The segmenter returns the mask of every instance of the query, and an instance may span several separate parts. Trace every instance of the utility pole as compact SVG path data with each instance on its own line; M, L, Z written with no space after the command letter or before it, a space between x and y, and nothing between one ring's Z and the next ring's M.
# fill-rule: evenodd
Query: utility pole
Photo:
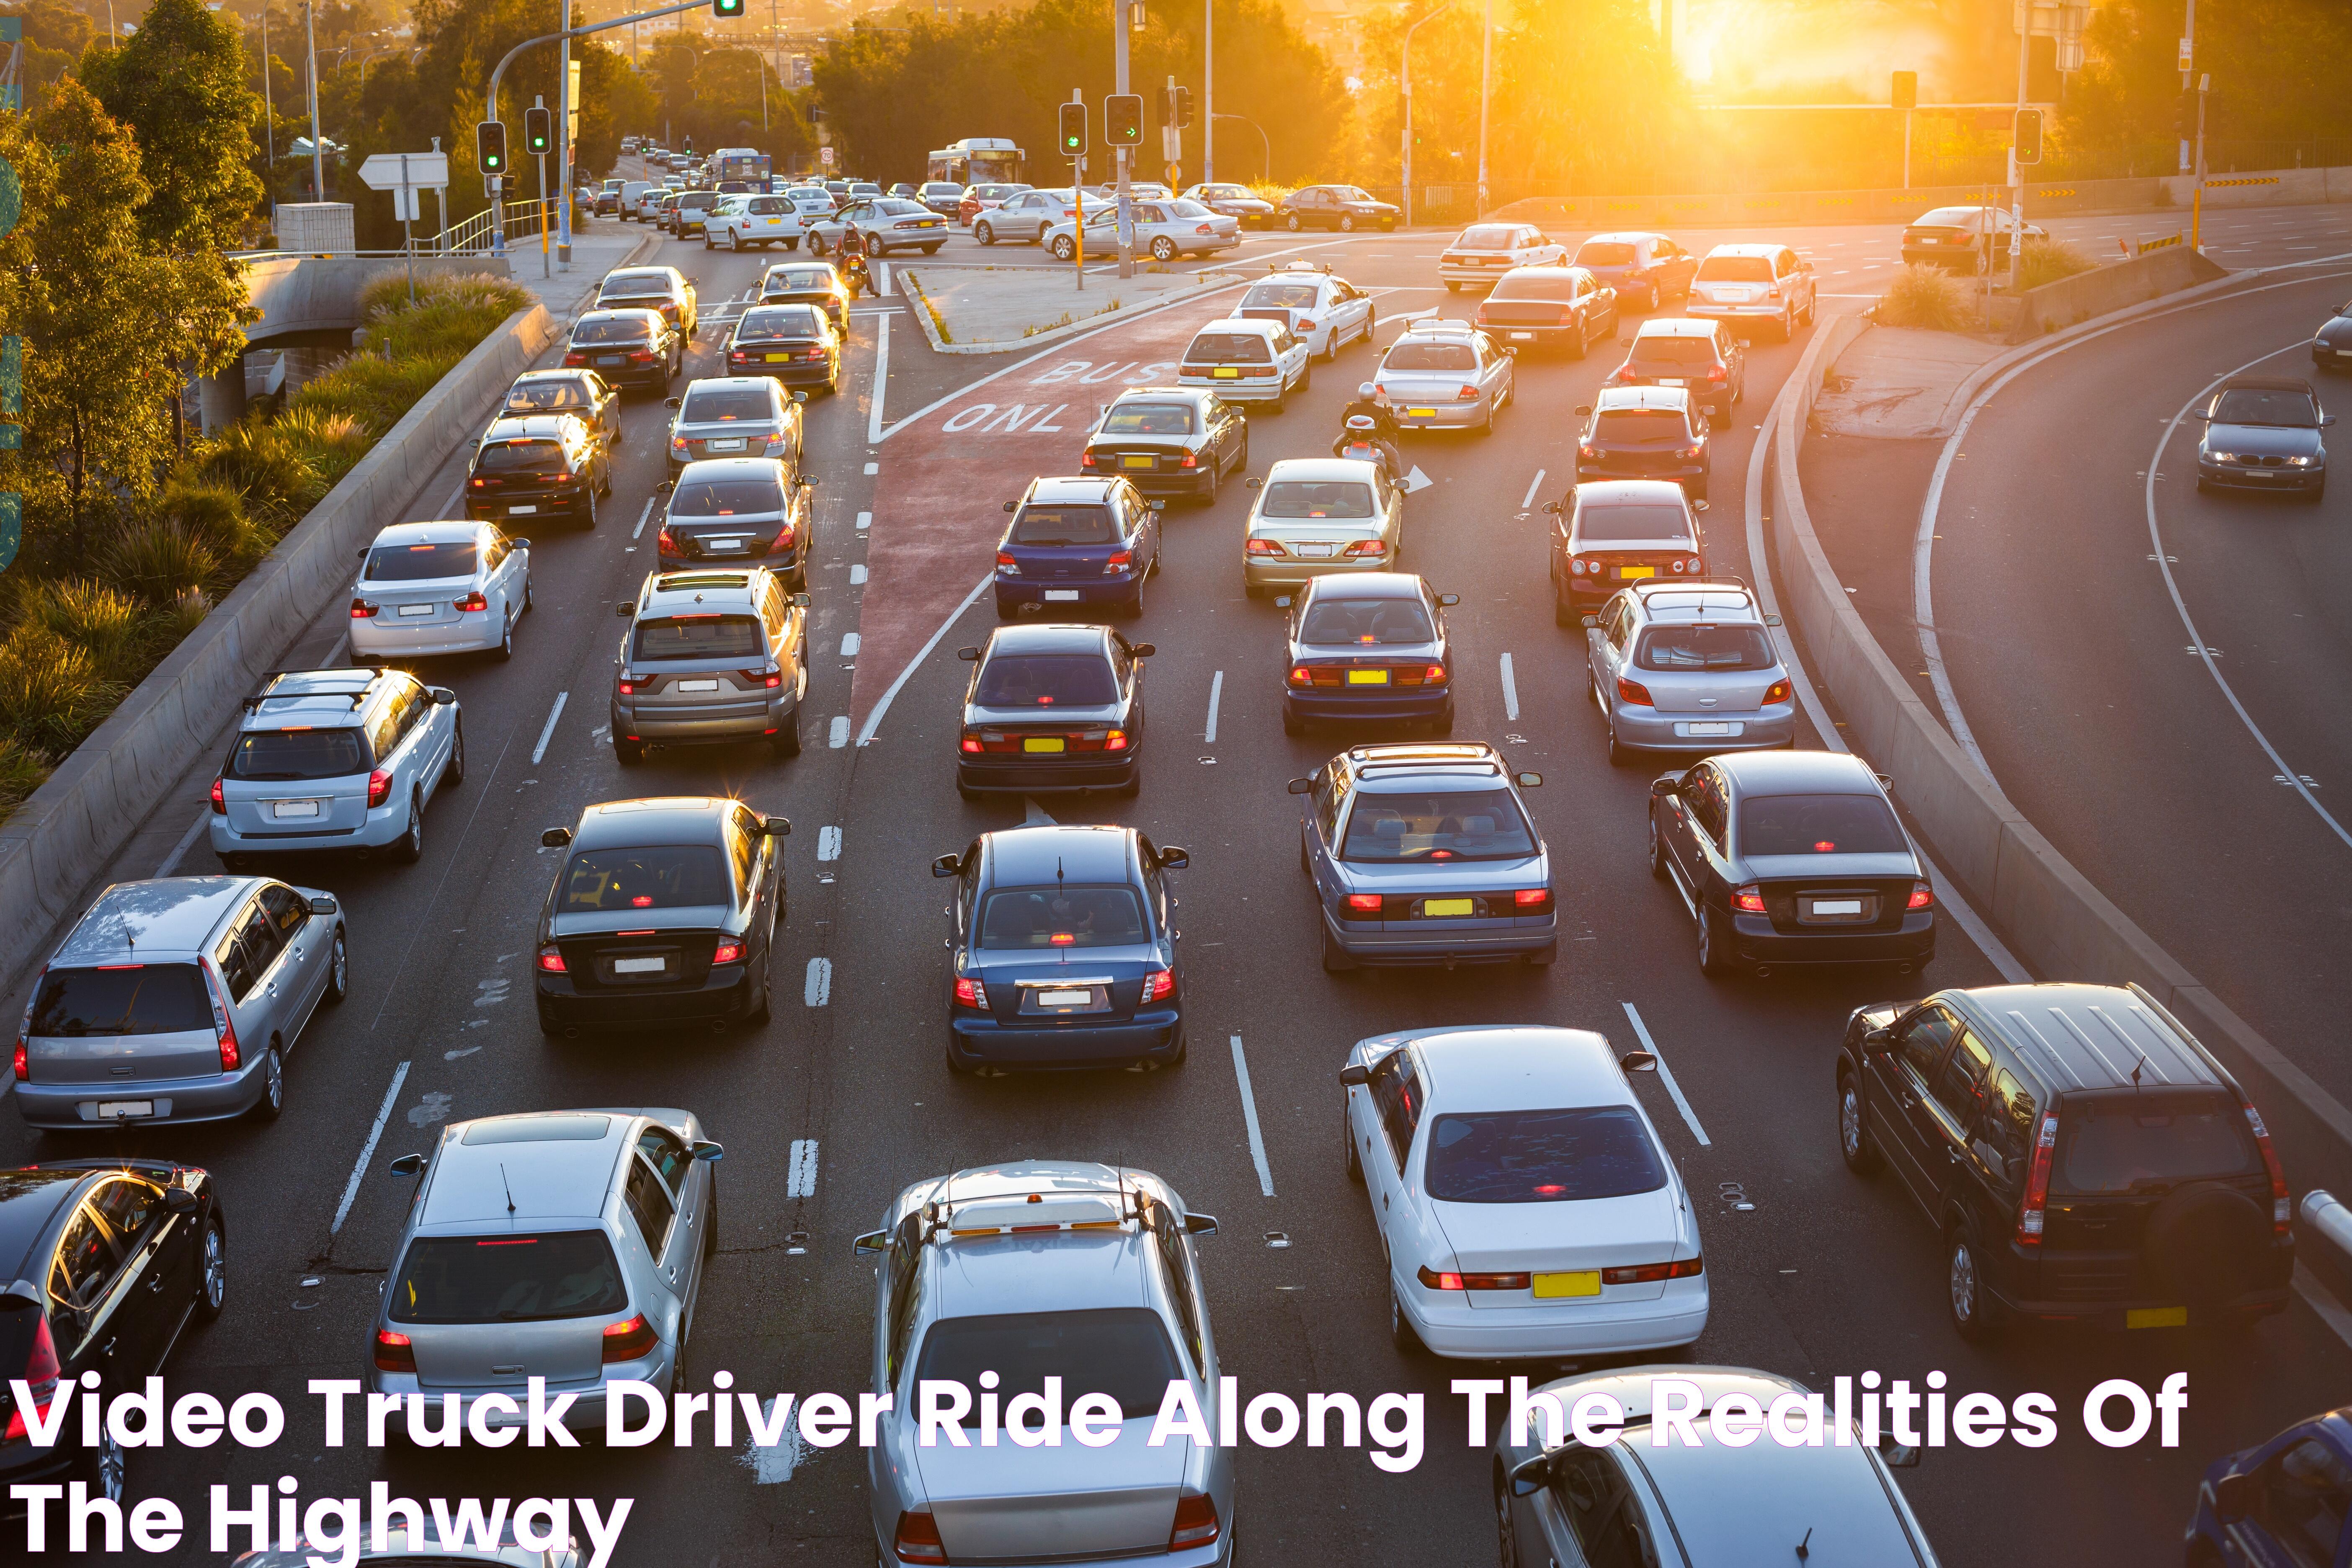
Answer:
M1123 144L1114 149L1116 163L1115 229L1118 250L1118 276L1123 279L1134 277L1130 192L1130 150ZM1140 23L1142 16L1141 0L1115 0L1114 38L1115 92L1120 96L1129 94L1129 28ZM1077 227L1082 234L1085 217L1083 191L1079 192Z
M2210 73L2202 73L2198 79L2197 119L2193 169L2194 193L2192 200L2192 222L2191 248L2201 252L2201 198L2206 181L2205 131L2207 96L2210 91Z
M2021 7L2016 100L2009 159L2012 226L2010 242L2010 287L2016 291L2021 280L2021 257L2023 246L2023 208L2025 169L2018 155L2018 132L2026 106L2029 83L2029 53L2032 25L2031 6Z
M1213 153L1213 0L1203 0L1202 83L1202 182L1204 185L1214 181Z
M270 58L267 27L268 6L266 0L261 14L262 45L262 70L265 90L265 113L268 132L268 163L274 174L275 153L274 106L271 86ZM275 205L274 188L272 195L273 212Z
M1402 223L1407 227L1412 224L1412 98L1410 70L1410 51L1413 35L1420 28L1451 8L1452 0L1445 0L1428 14L1413 23L1406 29L1401 52L1400 79L1403 100L1403 123L1401 169L1402 179Z
M308 67L308 103L311 130L313 173L313 201L325 202L326 195L323 181L323 154L317 87L317 59L311 0L305 0L304 7Z
M2190 89L2193 66L2196 0L2186 0L2184 32L2179 41L2178 60L2181 89L2184 96ZM2184 136L2179 142L2179 166L2181 173L2190 173L2196 169L2190 140Z
M1488 209L1488 127L1491 88L1492 40L1492 0L1485 0L1484 36L1482 61L1476 204L1478 216L1483 217Z
M572 255L572 194L571 117L574 111L572 78L574 69L571 55L571 29L572 26L572 0L562 0L561 24L565 32L562 40L558 80L559 106L555 133L560 189L558 195L561 228L557 258L568 268ZM542 215L542 234L544 249L544 218Z

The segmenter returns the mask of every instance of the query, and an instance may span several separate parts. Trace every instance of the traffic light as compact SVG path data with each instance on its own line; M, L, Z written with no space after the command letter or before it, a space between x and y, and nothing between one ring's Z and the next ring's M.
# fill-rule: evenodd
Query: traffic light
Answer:
M1165 99L1163 123L1179 130L1189 128L1192 122L1192 97L1189 88L1182 86L1173 86L1164 89Z
M1087 152L1087 131L1086 108L1082 102L1067 102L1059 106L1059 151L1062 156L1074 158L1082 156Z
M477 130L478 170L485 176L503 175L508 171L506 129L502 122L492 121L478 122Z
M2016 161L2021 166L2040 163L2042 154L2042 110L2027 109L2018 111L2015 118L2014 144Z
M1141 96L1133 94L1113 94L1103 100L1106 146L1116 148L1139 145L1142 140L1143 103Z
M713 0L713 14L719 18L740 18L745 13L744 0Z
M1914 71L1895 71L1892 78L1891 107L1899 110L1911 110L1916 108L1917 100L1917 73Z
M551 111L543 106L532 106L525 110L525 146L527 153L532 155L544 154L551 151Z

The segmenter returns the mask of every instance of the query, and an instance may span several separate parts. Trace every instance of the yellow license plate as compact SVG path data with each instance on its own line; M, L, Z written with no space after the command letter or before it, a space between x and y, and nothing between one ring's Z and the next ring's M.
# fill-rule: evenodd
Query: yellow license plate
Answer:
M2127 1329L2171 1327L2185 1327L2188 1323L2188 1312L2185 1307L2131 1310L2126 1312L2126 1325Z
M1435 411L1433 407L1413 407L1407 409L1408 416L1421 418L1433 417Z
M1221 379L1237 379L1240 374L1237 369L1226 367L1213 368L1212 374L1213 378Z
M1619 569L1619 575L1622 580L1643 579L1654 577L1656 569L1647 566L1625 566Z
M1387 685L1389 680L1389 672L1384 669L1359 669L1348 671L1347 683L1350 685Z
M788 362L793 356L788 353L768 353L763 356L765 363L780 363Z
M1535 1274L1532 1278L1532 1294L1538 1300L1597 1297L1601 1291L1601 1273L1597 1270Z
M1475 912L1475 900L1465 898L1458 899L1427 900L1423 901L1423 914L1428 917L1469 916Z
M1155 467L1155 458L1150 456L1130 456L1122 457L1122 466L1127 468L1139 469L1149 469Z
M1033 738L1024 739L1024 752L1034 753L1057 753L1066 751L1066 741L1061 738Z

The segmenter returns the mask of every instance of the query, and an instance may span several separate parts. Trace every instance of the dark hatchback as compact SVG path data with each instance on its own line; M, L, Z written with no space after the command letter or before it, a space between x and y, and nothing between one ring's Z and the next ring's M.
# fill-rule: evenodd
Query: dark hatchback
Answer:
M1615 332L1619 318L1618 295L1581 267L1518 267L1504 274L1475 311L1474 323L1498 342L1540 348L1565 348L1572 357L1582 358L1592 342Z
M1302 735L1310 721L1425 722L1437 736L1451 733L1454 716L1451 658L1443 610L1458 603L1458 595L1433 594L1419 575L1381 573L1318 577L1307 583L1288 605L1282 714L1286 734Z
M996 549L993 592L999 616L1009 619L1025 608L1107 608L1129 617L1141 615L1145 580L1159 565L1160 539L1158 502L1148 502L1128 479L1080 477L1034 479L1021 500L1003 503L1013 518Z
M2198 489L2231 489L2293 492L2315 504L2324 498L2327 459L2320 430L2334 424L2336 416L2323 413L2312 387L2294 378L2234 377L2223 384L2206 408L2193 416L2207 426L2198 447Z
M573 413L591 422L608 448L619 447L623 439L619 388L605 376L585 367L524 371L509 387L504 405L505 414Z
M2335 310L2329 320L2322 324L2315 333L2311 347L2314 363L2320 371L2352 371L2352 302L2348 302Z
M853 297L846 284L831 262L788 262L769 268L761 278L757 306L813 305L826 313L837 334L847 333L848 310Z
M808 491L814 479L793 478L780 460L770 458L705 459L688 465L671 491L657 538L658 567L663 570L757 564L777 574L789 593L806 590L805 557L813 526Z
M1715 422L1727 421L1733 405L1744 399L1746 376L1745 344L1724 322L1686 319L1664 319L1643 322L1630 344L1627 358L1611 376L1610 384L1621 386L1656 386L1687 389L1694 403L1703 405Z
M680 796L602 803L584 809L575 827L545 829L541 845L566 849L539 922L534 970L537 1015L542 1034L569 1037L589 1028L698 1021L718 1027L730 1022L764 1023L771 1011L770 963L775 934L785 921L786 889L778 838L789 834L790 823L728 798Z
M1150 387L1124 391L1105 412L1087 438L1080 467L1091 474L1124 478L1146 494L1185 494L1213 504L1223 474L1246 470L1249 453L1247 423L1239 409L1203 389Z
M1139 789L1140 752L1146 738L1143 664L1156 650L1150 643L1132 644L1107 628L1074 624L997 627L985 647L961 647L958 658L976 664L963 702L956 775L959 795L971 800L984 793L1108 789L1131 798Z
M568 515L588 527L594 527L597 498L611 491L610 456L601 438L582 416L568 415L505 416L495 419L476 447L465 488L467 517L474 520L508 518L517 505L537 508L541 515Z
M682 367L685 350L682 334L661 311L646 309L598 310L583 314L573 325L563 360L565 367L593 367L600 376L618 387L658 390L667 386Z
M673 267L663 266L617 270L607 275L600 284L595 307L599 310L637 308L656 310L686 337L692 338L698 326L698 297L696 285Z
M81 1406L93 1397L142 1393L147 1377L159 1374L189 1323L217 1319L226 1302L226 1223L215 1186L205 1171L153 1159L67 1159L0 1173L0 1486L81 1483L127 1510L124 1445L110 1431L94 1448L83 1446ZM44 1418L63 1423L54 1446L34 1445L28 1427ZM93 1374L97 1389L76 1388L66 1409L54 1408L60 1388ZM0 1517L21 1518L26 1505L13 1499L0 1509ZM31 1409L21 1407L11 1391L19 1381L33 1398Z
M1200 203L1220 216L1235 217L1244 227L1264 228L1270 226L1276 216L1276 207L1256 195L1246 185L1218 183L1198 184L1184 193L1184 196Z
M1648 818L1652 875L1673 887L1696 923L1699 968L1712 977L1741 967L1760 975L1785 964L1885 963L1906 973L1925 968L1934 957L1937 924L1934 892L1920 856L1894 814L1881 781L1851 753L1783 751L1718 755L1654 781Z
M1377 200L1360 188L1348 185L1313 185L1293 191L1277 205L1275 220L1292 231L1318 227L1347 232L1367 228L1392 230L1402 216L1399 206Z
M1593 235L1581 243L1571 259L1574 264L1592 271L1601 281L1615 289L1621 301L1632 309L1656 310L1665 299L1687 295L1699 261L1664 235L1652 232L1630 231Z
M1612 479L1654 479L1679 483L1695 505L1704 505L1707 497L1712 457L1710 423L1688 390L1674 388L1606 386L1597 394L1597 405L1578 406L1576 413L1587 421L1578 438L1573 473L1574 483Z
M751 308L740 318L727 344L726 360L730 375L767 375L789 386L822 385L829 392L838 392L841 369L841 340L824 311L814 304Z
M1165 873L1190 864L1184 848L1157 846L1133 828L1102 826L1040 826L981 835L964 852L934 860L933 876L958 879L951 910L949 1067L959 1072L1180 1063L1186 1049L1173 906Z
M1906 225L1900 240L1902 257L1905 265L1926 264L1973 273L2007 268L2012 241L2018 231L2014 218L2004 209L1979 205L1933 209ZM2029 224L2021 231L2028 239L2044 237L2044 229ZM1990 259L1988 263L1986 237L1991 236Z

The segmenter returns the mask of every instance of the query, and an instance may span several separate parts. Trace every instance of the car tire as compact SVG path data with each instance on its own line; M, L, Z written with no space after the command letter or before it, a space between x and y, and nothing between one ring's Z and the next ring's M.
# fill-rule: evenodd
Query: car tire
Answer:
M1859 1082L1852 1071L1841 1071L1838 1079L1841 1155L1847 1168L1857 1175L1867 1176L1874 1174L1882 1167L1883 1158L1868 1128L1865 1106Z
M1647 837L1649 869L1653 879L1663 882L1671 879L1665 849L1654 805L1648 816L1648 832Z
M598 506L596 490L592 487L587 494L584 505L579 520L583 530L593 531L597 523Z
M255 1120L265 1122L277 1121L284 1109L286 1093L282 1051L273 1043L266 1048L262 1068L263 1090L248 1112Z
M1067 261L1073 260L1075 254L1075 244L1068 237L1057 237L1050 242L1049 250L1057 260Z
M1981 1250L1965 1225L1958 1223L1948 1229L1944 1242L1948 1276L1947 1310L1955 1331L1969 1344L1984 1344L1999 1335L2004 1315L1985 1288Z
M1730 968L1730 957L1720 922L1711 906L1701 904L1696 926L1696 957L1699 969L1704 975L1714 978L1727 974Z
M942 242L920 246L919 247L923 254L928 257L937 255Z
M703 247L707 252L714 248L712 238L709 229L706 226L702 232Z
M1204 506L1213 507L1217 500L1223 470L1212 458L1205 484L1200 492L1200 499Z
M334 933L331 946L329 977L321 1000L329 1005L340 1005L349 995L349 966L346 933L339 927Z
M1556 594L1554 608L1556 626L1565 628L1579 626L1580 617L1571 604Z
M1392 1278L1391 1282L1391 1336L1393 1348L1403 1357L1417 1359L1427 1353L1424 1345L1405 1313Z
M972 232L976 240L982 246L993 246L996 241L992 226L983 221L976 224Z
M1355 219L1351 214L1342 214L1338 222L1338 227L1340 232L1352 233L1356 226Z
M826 245L822 233L812 232L807 237L808 249L812 256L822 257L826 254Z
M1320 951L1320 965L1327 973L1341 973L1354 971L1359 967L1357 960L1336 941L1327 922L1322 927Z
M1285 735L1294 738L1303 736L1307 731L1307 721L1286 709L1282 715L1282 725ZM1259 595L1263 595L1263 590L1258 590Z
M1357 1149L1352 1123L1347 1112L1347 1103L1343 1095L1342 1103L1342 1124L1345 1173L1349 1181L1358 1185L1364 1185L1366 1180L1360 1158Z
M1300 232L1303 227L1303 222L1296 212L1286 215L1285 219L1286 228L1293 233Z
M1045 244L1051 225L1046 223L1040 223L1035 242L1041 246Z
M514 654L514 640L513 637L514 616L510 612L504 618L501 640L496 650L497 656L501 661L510 661Z
M739 254L743 248L742 236L740 231L730 231L730 250Z
M747 1026L756 1027L767 1024L772 1016L772 983L768 965L762 964L760 979L760 988L756 1000L746 1007L742 1021Z
M1612 719L1603 714L1606 727L1606 752L1608 764L1614 769L1630 765L1633 759L1633 752L1620 742Z
M1431 722L1431 732L1438 737L1451 736L1454 728L1455 711L1450 700L1437 719Z
M1570 357L1574 360L1581 361L1588 356L1591 339L1591 323L1588 315L1580 313L1571 352Z
M1173 241L1164 235L1153 239L1150 246L1150 254L1155 260L1164 264L1177 259L1178 252Z
M421 858L424 838L421 801L413 794L405 832L391 847L391 858L402 864L415 864Z
M1531 969L1545 969L1556 964L1559 955L1557 941L1544 947L1524 954L1525 963Z
M615 739L613 743L616 761L624 767L638 765L645 760L645 749L642 742L624 739Z
M199 1321L210 1322L218 1320L225 1309L226 1295L226 1269L225 1227L216 1215L207 1222L199 1258L199 1271L194 1314Z
M121 1508L130 1502L127 1493L127 1447L110 1428L102 1431L99 1446L80 1468L87 1470L88 1497L103 1498Z
M803 750L797 708L769 739L772 752L778 758L791 758L799 756Z
M454 721L451 756L444 767L440 780L436 784L436 793L442 788L462 784L465 773L464 735L461 718Z

